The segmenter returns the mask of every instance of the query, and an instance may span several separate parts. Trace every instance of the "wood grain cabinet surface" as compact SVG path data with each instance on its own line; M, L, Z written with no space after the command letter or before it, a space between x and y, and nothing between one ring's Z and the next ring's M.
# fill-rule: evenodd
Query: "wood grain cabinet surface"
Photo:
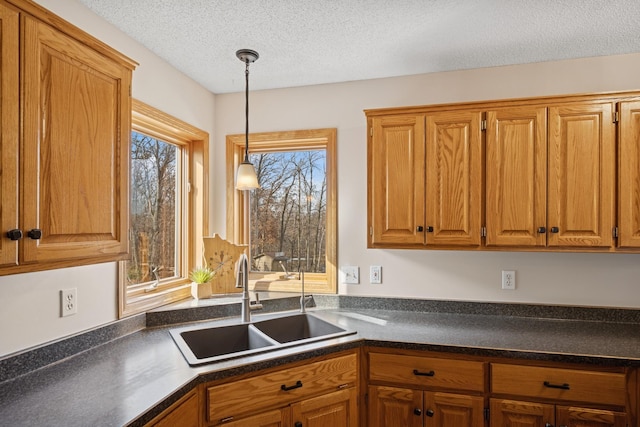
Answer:
M135 63L33 3L19 0L0 3L2 22L2 90L2 169L9 172L2 175L2 233L0 247L0 275L121 259L126 256L128 248L128 174L131 109L131 76ZM15 79L19 63L15 60L22 50L20 83ZM19 34L16 23L19 18L23 29ZM14 229L13 240L6 233Z
M450 359L445 357L431 357L427 355L383 353L372 351L368 353L368 427L375 427L419 427L431 425L442 427L485 427L485 399L487 363L475 360Z
M358 422L358 357L355 351L350 353L327 358L302 365L288 367L278 370L245 378L205 387L206 417L207 425L235 425L239 426L270 425L287 422L294 426L299 422L306 427L331 425L349 427L356 427Z
M622 92L611 94L581 95L372 110L366 110L368 125L368 248L428 248L482 250L528 250L606 252L638 252L640 246L640 92Z

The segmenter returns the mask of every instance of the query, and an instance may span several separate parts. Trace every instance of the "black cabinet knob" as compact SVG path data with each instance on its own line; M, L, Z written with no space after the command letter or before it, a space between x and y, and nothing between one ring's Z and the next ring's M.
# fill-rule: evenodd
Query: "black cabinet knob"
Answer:
M559 228L557 227L551 227L550 231L552 232L550 233L557 233L559 232Z
M430 233L434 231L434 228L432 226L428 226L427 228L427 232L431 232Z
M303 427L303 426L302 422L298 421L294 423L294 427Z
M426 415L429 417L433 417L434 415L434 411L430 409L426 411Z
M7 231L6 235L10 240L15 241L21 239L23 236L23 234L21 230L19 229L14 229Z
M42 231L39 229L32 229L27 232L27 236L32 239L35 240L37 240L41 238L42 236Z
M416 230L418 231L416 232L423 232L424 230L423 226L417 226Z
M415 414L413 415L420 416L422 414L422 410L419 408L415 408L413 412Z
M543 234L546 233L546 227L539 227L537 231L539 234Z

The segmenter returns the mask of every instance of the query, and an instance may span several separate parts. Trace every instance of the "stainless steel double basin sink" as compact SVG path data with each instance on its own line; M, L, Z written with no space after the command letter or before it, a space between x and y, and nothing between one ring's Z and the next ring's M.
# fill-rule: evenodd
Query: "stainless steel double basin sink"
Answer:
M333 324L308 313L294 313L252 322L211 327L195 326L177 328L170 330L170 334L189 364L193 366L215 362L309 343L357 333Z

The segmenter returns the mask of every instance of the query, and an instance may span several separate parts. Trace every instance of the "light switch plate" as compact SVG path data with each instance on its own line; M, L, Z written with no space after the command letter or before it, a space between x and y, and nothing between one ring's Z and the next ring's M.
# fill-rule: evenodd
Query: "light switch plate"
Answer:
M343 283L348 284L359 284L359 266L343 266L341 269L343 277Z

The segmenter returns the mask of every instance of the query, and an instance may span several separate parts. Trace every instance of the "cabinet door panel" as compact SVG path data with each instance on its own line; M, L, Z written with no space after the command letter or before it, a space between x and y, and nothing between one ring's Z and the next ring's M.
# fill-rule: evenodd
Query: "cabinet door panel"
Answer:
M39 240L25 239L23 259L27 262L48 261L94 257L116 259L127 253L127 227L128 191L127 182L130 111L129 91L130 71L47 25L26 17L25 22L24 74L24 92L23 109L24 115L22 212L25 230L37 228L43 232Z
M288 425L285 419L285 416L282 410L273 410L256 415L233 421L226 422L222 424L226 427L287 427Z
M486 242L487 246L546 246L546 233L537 232L540 227L546 227L547 134L546 108L513 108L487 112L486 154L486 225L487 229Z
M541 427L547 424L554 425L554 406L550 404L542 404L529 402L499 399L491 399L490 407L491 421L490 423L491 427Z
M0 92L0 117L1 121L0 144L0 199L2 204L0 208L0 266L16 265L18 261L18 243L7 238L6 232L18 228L18 155L19 133L19 43L18 39L19 31L19 13L0 2L0 59L1 69Z
M357 388L353 387L303 401L292 405L291 409L292 417L292 423L294 426L298 423L305 427L324 427L328 426L337 427L358 427L358 421Z
M574 407L558 406L556 409L556 421L559 426L574 427L627 427L626 414L613 411Z
M549 111L549 168L548 208L549 246L611 247L613 240L612 234L615 203L615 127L613 123L613 113L614 107L612 103L593 103L551 107ZM557 232L553 232L553 227L557 227Z
M640 101L620 103L619 140L619 189L618 193L619 201L619 247L640 247Z
M426 234L426 244L445 245L478 246L481 242L480 229L482 214L482 163L481 112L445 112L427 116L426 142L427 150L427 167L426 186L427 214L426 225L434 230Z
M401 388L381 386L369 386L369 427L421 427L423 418L422 411L422 391Z
M437 427L484 427L484 397L462 395L447 393L425 392L425 402L424 406L427 419L426 425Z
M424 115L406 115L372 119L373 134L368 152L369 171L369 203L370 223L373 233L369 235L370 245L383 244L424 244L424 232L417 230L418 226L424 226L425 195L423 186L425 173L424 168L425 155L424 136Z

